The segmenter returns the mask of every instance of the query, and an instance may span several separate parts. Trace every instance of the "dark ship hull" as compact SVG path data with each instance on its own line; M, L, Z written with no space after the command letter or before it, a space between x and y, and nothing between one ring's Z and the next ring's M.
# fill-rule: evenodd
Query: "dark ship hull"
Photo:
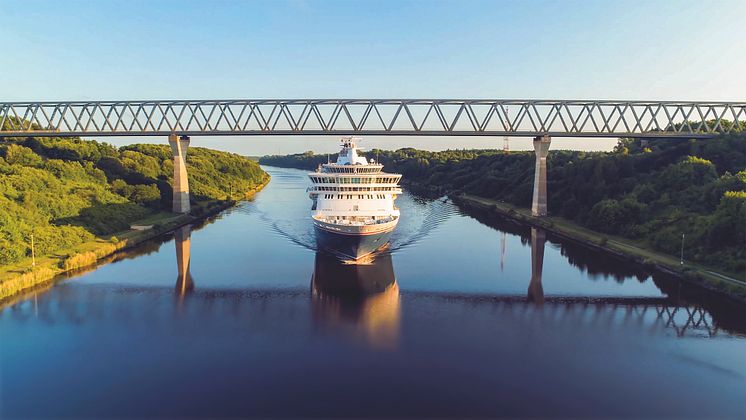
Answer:
M389 229L382 231L361 234L352 232L333 232L322 227L314 223L317 245L318 249L344 259L348 259L357 260L373 253L387 245L393 232L393 226Z

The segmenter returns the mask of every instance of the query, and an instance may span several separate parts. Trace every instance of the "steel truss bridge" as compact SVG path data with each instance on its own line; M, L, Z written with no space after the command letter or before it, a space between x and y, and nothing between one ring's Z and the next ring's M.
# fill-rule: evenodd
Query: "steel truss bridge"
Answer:
M667 137L706 138L722 133L737 132L746 126L746 102L619 101L609 100L519 100L489 99L260 99L256 100L171 100L125 101L27 102L0 102L0 137L39 136L166 136L173 134L189 136L204 135L310 135L485 136L622 137Z

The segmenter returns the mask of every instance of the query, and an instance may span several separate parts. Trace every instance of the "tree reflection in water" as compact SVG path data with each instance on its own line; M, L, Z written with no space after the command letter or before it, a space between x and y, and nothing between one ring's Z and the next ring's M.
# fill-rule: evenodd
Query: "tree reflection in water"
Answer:
M314 319L320 326L338 329L353 328L357 334L362 334L365 340L375 348L391 349L396 348L398 339L400 318L400 299L398 286L395 277L390 253L386 252L378 254L372 259L360 264L346 263L324 253L317 252L311 282L312 310Z

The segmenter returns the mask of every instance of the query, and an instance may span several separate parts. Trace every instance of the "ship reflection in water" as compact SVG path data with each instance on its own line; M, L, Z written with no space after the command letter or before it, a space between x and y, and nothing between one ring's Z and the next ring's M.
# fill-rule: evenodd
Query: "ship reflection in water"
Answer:
M338 332L349 332L353 335L362 334L364 340L374 348L391 349L396 347L399 331L400 305L399 289L396 281L390 252L379 253L357 262L341 261L335 257L321 252L317 252L311 282L312 309L313 319L323 328L331 328ZM194 292L195 286L190 270L191 250L191 226L185 226L176 230L174 234L177 266L177 276L175 290L179 303L183 303L184 297Z
M387 349L395 348L398 341L400 313L400 296L393 269L391 253L380 253L364 263L355 264L343 262L334 257L317 251L315 259L314 271L311 279L312 309L314 320L324 328L331 328L337 330L352 329L362 336L372 347Z

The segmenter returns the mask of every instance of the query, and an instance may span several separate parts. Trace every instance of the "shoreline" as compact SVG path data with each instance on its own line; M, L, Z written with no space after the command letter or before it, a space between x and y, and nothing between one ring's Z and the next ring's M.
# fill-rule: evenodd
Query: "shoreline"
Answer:
M493 216L500 217L525 225L540 228L561 238L591 249L611 255L622 260L632 262L653 271L677 278L685 282L725 296L740 303L746 303L746 282L717 272L712 268L689 262L681 265L678 258L639 246L624 238L599 233L558 217L537 218L530 215L530 210L505 203L467 194L451 194L447 196L458 205L470 209L485 211Z
M500 217L525 226L538 227L560 238L595 251L602 252L621 260L637 264L647 269L685 282L690 285L697 286L726 297L735 302L746 304L746 279L739 279L731 273L722 273L713 267L687 261L682 266L678 257L659 252L625 238L596 232L559 217L551 216L544 218L532 217L529 209L477 196L451 191L440 186L427 185L403 179L402 184L411 192L429 198L446 196L459 205L465 208L486 212L493 217ZM289 166L278 166L294 169L305 169Z
M14 298L52 285L58 277L98 265L101 260L115 256L117 253L131 249L145 242L173 232L183 226L206 220L226 210L235 206L241 201L250 199L263 189L272 180L268 173L266 179L260 184L245 193L241 200L226 199L222 200L215 200L197 203L189 214L175 214L162 224L156 224L151 229L137 231L133 229L113 234L112 237L126 237L114 243L98 238L94 241L82 244L77 247L82 252L77 252L67 257L57 259L57 265L50 261L46 264L38 266L30 271L0 280L0 305ZM198 215L193 214L196 208ZM132 225L138 225L136 220Z

